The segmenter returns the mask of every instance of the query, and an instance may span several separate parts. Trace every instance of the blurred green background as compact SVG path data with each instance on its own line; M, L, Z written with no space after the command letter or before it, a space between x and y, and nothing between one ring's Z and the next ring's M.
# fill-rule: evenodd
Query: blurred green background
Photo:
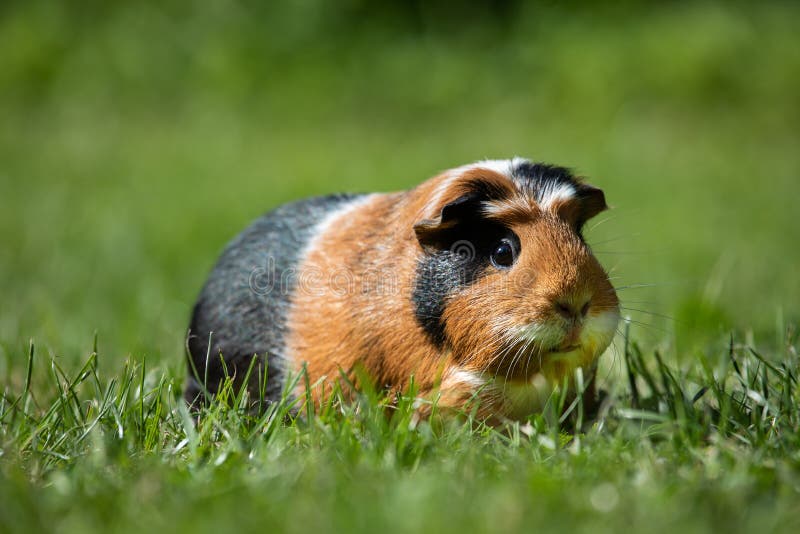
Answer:
M614 208L587 236L619 286L639 285L619 293L634 317L634 332L644 343L663 344L689 355L695 346L715 342L729 329L749 330L773 343L775 327L800 318L797 200L800 195L800 8L795 3L625 2L606 8L583 2L474 2L457 8L443 1L385 2L308 0L282 3L222 0L215 2L3 2L0 6L0 314L0 366L22 358L29 337L45 350L76 362L85 358L96 330L105 357L146 356L180 372L183 336L193 300L223 244L264 210L293 198L342 191L390 190L411 187L442 169L479 159L519 155L573 167L603 189Z

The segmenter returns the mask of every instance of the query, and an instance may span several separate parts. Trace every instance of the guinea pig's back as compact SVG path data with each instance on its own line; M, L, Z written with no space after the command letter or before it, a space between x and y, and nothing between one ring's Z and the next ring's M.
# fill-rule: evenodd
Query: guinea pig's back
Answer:
M266 400L276 400L282 391L284 370L283 349L289 303L294 290L297 267L309 243L327 218L345 208L364 195L334 195L307 199L283 205L257 219L225 247L200 294L193 311L187 345L190 360L189 373L184 395L191 404L203 393L202 383L206 382L206 389L214 394L225 375L236 377L235 386L240 387L254 356L260 357L251 374L249 386L250 391L263 391ZM267 364L267 383L263 383L265 357Z

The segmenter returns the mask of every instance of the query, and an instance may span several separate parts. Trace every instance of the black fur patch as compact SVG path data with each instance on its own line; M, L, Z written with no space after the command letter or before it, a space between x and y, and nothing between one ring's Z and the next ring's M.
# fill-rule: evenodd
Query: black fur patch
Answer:
M441 251L423 258L417 266L417 276L412 298L415 308L415 314L419 323L437 346L443 345L445 340L444 325L442 321L447 296L473 279L476 273L476 269L467 270L462 259L456 254L449 251Z
M477 218L464 222L446 233L438 251L424 255L418 263L414 288L412 296L417 321L437 346L442 346L446 341L445 327L442 317L449 297L460 289L474 283L487 269L491 268L490 255L496 244L504 237L511 239L519 251L519 239L510 231L502 226Z
M589 202L600 203L602 207L595 209L594 214L607 208L603 194L599 189L586 185L576 178L570 169L563 167L540 163L523 162L512 169L512 178L520 189L526 194L536 198L539 191L551 187L565 184L573 187L575 191L575 197L583 206L582 211L586 209ZM581 214L578 219L575 231L579 238L585 243L583 232L583 225L587 219L594 215Z
M512 171L512 178L520 189L525 193L535 198L537 191L538 191L550 184L568 184L578 189L579 183L569 168L541 163L534 163L526 161L517 165Z

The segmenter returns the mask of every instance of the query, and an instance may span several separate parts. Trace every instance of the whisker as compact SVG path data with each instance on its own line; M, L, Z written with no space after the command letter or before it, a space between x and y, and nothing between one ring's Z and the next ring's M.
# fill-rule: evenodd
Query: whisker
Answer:
M619 356L619 349L616 341L617 335L612 340L611 344L612 352L612 360L611 365L603 378L603 382L610 380L610 378L615 369L614 368L618 363L620 361ZM615 332L621 335L618 327ZM599 388L599 379L597 385Z
M632 311L647 314L652 316L666 319L681 324L675 318L667 315L657 313L639 309L622 306L620 306L620 309L628 311Z
M621 240L626 238L633 237L640 237L641 234L629 234L623 235L616 236L600 241L595 242L591 242L590 245L594 246L595 245L599 245L608 243Z
M665 284L632 284L625 286L621 286L614 288L616 291L620 291L630 289L648 288L655 287L660 287Z
M624 321L634 324L643 328L648 329L655 330L663 334L670 334L669 330L663 329L665 328L660 328L652 324L634 320L629 317L625 317Z
M651 305L656 304L656 301L650 300L632 300L624 299L626 300L620 302L620 304L644 304Z
M617 219L620 217L620 213L619 212L612 214L601 219L597 221L584 232L588 234L593 231L601 225L611 220Z
M511 370L513 376L513 371L516 367L516 365L520 363L525 356L525 355L529 355L529 349L533 344L535 340L531 339L522 347L519 353L519 357L516 362L512 362L513 366ZM527 367L530 361L530 357L528 357L526 362L524 371L527 376Z
M528 370L531 362L533 360L532 355L529 355L529 356L526 361L524 372L524 374L527 378L528 374Z
M592 249L595 254L611 255L652 255L656 253L652 251L606 251L596 250Z
M511 363L508 367L505 374L505 379L503 393L505 393L505 389L507 384L510 373L512 373L513 368L516 362L518 357L522 354L524 350L527 345L527 342L520 347L518 346L511 359ZM510 347L515 347L515 345L510 345Z

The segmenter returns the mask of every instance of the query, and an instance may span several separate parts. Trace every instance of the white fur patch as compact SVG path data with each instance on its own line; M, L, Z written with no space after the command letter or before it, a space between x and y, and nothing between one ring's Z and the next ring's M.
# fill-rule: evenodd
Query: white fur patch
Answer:
M581 334L581 342L589 342L595 345L601 346L609 343L615 332L619 319L619 313L615 311L604 311L597 314L590 314L584 322ZM536 341L542 346L552 346L560 343L564 335L562 330L559 326L546 323L531 323L519 329L517 335L524 340Z
M362 197L358 197L348 202L344 203L340 206L326 214L317 224L311 232L312 238L307 242L306 246L301 254L297 264L299 266L303 264L310 251L318 248L321 242L325 237L329 230L333 227L335 223L352 211L374 200L379 194L369 194Z
M544 187L537 192L537 200L542 210L549 210L555 203L573 198L576 194L576 190L571 184L552 182L548 182Z
M550 354L545 357L549 359L579 359L588 355L593 358L599 357L606 349L613 339L619 319L619 314L615 311L605 311L595 315L590 314L584 322L580 337L581 349L562 354ZM564 338L564 331L558 325L546 323L532 323L519 329L516 334L519 339L533 343L538 347L547 348L558 346Z
M508 177L511 178L514 169L519 165L528 161L525 158L515 157L510 159L490 159L482 160L459 167L454 170L456 175L459 175L464 172L475 169L484 168Z
M481 210L484 215L489 217L499 215L503 213L508 210L508 206L506 203L498 202L490 202L481 202Z
M469 165L469 168L473 169L478 168L485 168L502 175L510 177L513 166L513 160L482 160Z
M517 335L523 340L534 343L539 347L549 348L558 345L564 337L564 332L559 326L546 323L532 323L521 328Z
M433 193L431 201L426 204L429 206L439 206L444 195L453 183L457 181L460 177L461 172L457 169L448 174L448 176L440 182ZM432 214L428 214L428 216L435 216ZM421 213L418 218L423 215Z
M590 313L584 327L584 333L581 337L587 336L591 342L595 343L604 351L612 341L616 331L620 316L618 311L605 311L594 316Z
M481 373L464 369L460 367L452 367L447 373L443 380L443 384L450 384L455 383L466 384L474 388L479 388L486 384L486 380Z

